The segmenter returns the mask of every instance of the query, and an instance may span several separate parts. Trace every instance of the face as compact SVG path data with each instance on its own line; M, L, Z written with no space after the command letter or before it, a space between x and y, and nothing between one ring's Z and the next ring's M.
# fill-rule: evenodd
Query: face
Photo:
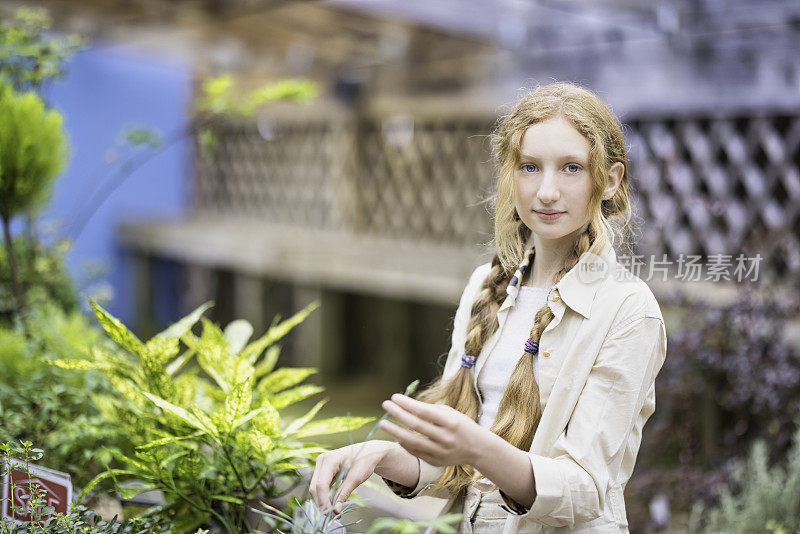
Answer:
M582 135L563 117L558 116L528 127L521 141L520 159L515 171L515 206L522 221L540 240L554 240L569 239L577 235L585 229L590 217L589 205L592 189L589 167L589 141Z

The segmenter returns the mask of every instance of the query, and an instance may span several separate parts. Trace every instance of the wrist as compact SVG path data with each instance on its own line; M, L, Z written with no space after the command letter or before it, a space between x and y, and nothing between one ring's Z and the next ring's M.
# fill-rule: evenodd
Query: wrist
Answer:
M378 458L376 465L376 471L384 469L396 462L396 455L399 444L395 442L384 440L372 440L368 443L372 444L372 449Z
M396 482L404 486L413 488L418 484L420 473L420 466L419 459L406 451L397 442L385 441L380 444L383 455L374 470L377 475Z
M496 460L498 452L497 445L497 439L507 444L500 436L483 427L479 427L480 431L476 433L476 439L472 441L473 445L470 452L471 457L467 463L483 473L486 465L494 459Z

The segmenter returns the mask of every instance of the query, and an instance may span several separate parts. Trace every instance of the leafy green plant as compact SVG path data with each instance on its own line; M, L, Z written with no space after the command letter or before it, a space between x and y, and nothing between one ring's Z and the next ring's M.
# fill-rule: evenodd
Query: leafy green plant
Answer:
M125 449L128 441L117 427L109 426L88 397L88 392L110 391L110 387L98 371L80 374L47 364L48 359L85 359L89 346L97 346L104 343L100 330L89 323L88 319L78 311L64 312L58 304L46 304L31 309L28 337L19 329L0 326L0 441L8 441L18 445L24 441L35 441L48 451L43 464L70 473L75 483L82 486L104 469L104 465L113 461L113 456L103 448L103 444Z
M271 102L278 101L291 101L306 102L318 96L318 88L313 82L303 79L287 78L263 85L242 96L237 88L237 81L229 72L204 80L194 107L193 128L196 134L202 157L210 158L218 143L218 137L215 130L215 121L222 117L230 117L244 119L252 118L258 109Z
M778 464L771 466L768 457L766 443L762 440L755 441L746 459L736 461L732 474L732 484L723 491L718 507L707 510L701 502L692 509L691 520L694 531L733 534L771 531L771 532L794 533L800 532L800 427L795 432L792 447L787 456L785 466Z
M53 181L66 164L68 150L62 115L55 110L47 110L41 98L35 92L17 93L8 85L0 83L0 133L0 219L3 229L3 236L12 285L19 315L24 317L26 308L24 292L20 282L18 264L13 245L10 230L11 217L21 214L31 214L37 211L49 196Z
M13 18L0 22L0 80L10 84L17 90L33 89L38 90L46 80L61 78L65 71L65 63L79 49L84 45L83 39L77 35L55 36L47 35L53 21L45 9L23 7L17 10Z
M100 369L115 389L115 395L92 395L96 405L105 413L109 425L117 425L129 435L136 446L135 454L127 455L112 451L124 467L103 472L82 490L81 499L100 482L121 477L142 481L142 485L119 489L123 499L153 488L163 491L166 501L162 508L178 517L175 527L178 532L187 532L213 521L229 533L249 529L246 513L249 501L258 498L272 498L291 490L301 479L297 469L311 465L323 448L302 439L355 429L374 418L347 417L313 420L327 400L322 400L300 418L291 420L281 417L279 410L322 391L322 387L301 383L317 370L310 368L275 368L280 349L275 344L319 305L316 301L286 320L276 317L264 335L250 342L253 327L245 321L234 321L223 330L201 315L211 304L203 305L145 343L99 305L89 301L100 324L119 348L115 352L93 347L91 359L55 361L56 366L73 369ZM190 329L200 320L203 330L198 337Z
M463 518L463 514L445 514L430 520L422 520L414 521L406 519L386 518L382 518L373 522L367 530L365 534L379 534L383 532L391 532L403 534L418 534L421 528L433 527L434 531L444 534L454 534L458 531L452 526Z
M17 458L22 462L21 469L28 474L28 482L25 488L30 496L24 509L15 506L11 506L12 518L0 520L0 534L48 534L52 533L87 534L125 534L129 533L152 534L169 531L172 525L161 515L144 515L120 523L115 518L107 522L102 520L98 514L81 505L70 503L67 514L55 513L53 507L49 506L44 498L44 489L31 478L31 461L38 461L43 457L43 450L33 447L31 442L25 441L16 446L7 442L0 445L0 452L3 456L0 462L0 475L12 469L12 459ZM15 524L16 516L30 514L31 522ZM14 495L14 482L11 478L9 495Z
M31 309L41 309L53 303L66 312L72 312L78 309L78 300L75 287L64 265L64 255L70 247L67 241L58 241L49 246L43 246L31 241L26 235L18 235L13 238L14 256L19 259L19 280L25 289L26 303ZM7 252L3 246L0 250L0 324L12 324L16 304Z

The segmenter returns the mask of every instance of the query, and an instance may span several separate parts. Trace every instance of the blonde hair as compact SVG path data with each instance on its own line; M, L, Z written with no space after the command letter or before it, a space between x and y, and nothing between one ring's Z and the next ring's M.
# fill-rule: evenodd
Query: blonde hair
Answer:
M590 221L585 231L577 237L574 245L554 279L556 283L576 264L583 253L590 250L599 255L608 239L613 246L617 228L625 229L629 224L632 214L629 196L628 162L621 124L604 103L592 92L574 83L559 82L533 88L517 101L509 113L499 118L491 136L493 153L499 171L494 196L494 255L489 273L478 291L471 308L466 334L465 353L478 357L485 343L499 327L497 313L505 297L509 281L522 260L531 231L520 219L516 211L514 177L519 160L522 137L529 126L559 116L564 118L590 142L589 167L592 190L589 209ZM534 378L532 354L524 352L513 371L498 408L497 416L490 430L524 451L529 450L542 413L538 386ZM461 366L451 379L440 378L418 396L419 400L449 405L477 421L480 400L473 386L472 369ZM455 494L468 485L476 474L470 465L448 466L436 485ZM624 163L624 173L618 189L610 199L602 199L602 192L607 184L609 168L616 162ZM529 337L538 342L542 333L554 316L546 304L537 311Z

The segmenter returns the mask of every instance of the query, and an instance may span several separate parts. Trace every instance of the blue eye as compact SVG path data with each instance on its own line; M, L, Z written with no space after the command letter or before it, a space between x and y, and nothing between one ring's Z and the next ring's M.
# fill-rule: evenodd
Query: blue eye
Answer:
M526 163L521 166L521 168L527 172L534 172L534 170L529 170L529 168L534 167L535 169L535 165L534 164Z
M579 165L575 164L569 164L568 167L570 168L575 167L574 173L580 172L581 169Z

